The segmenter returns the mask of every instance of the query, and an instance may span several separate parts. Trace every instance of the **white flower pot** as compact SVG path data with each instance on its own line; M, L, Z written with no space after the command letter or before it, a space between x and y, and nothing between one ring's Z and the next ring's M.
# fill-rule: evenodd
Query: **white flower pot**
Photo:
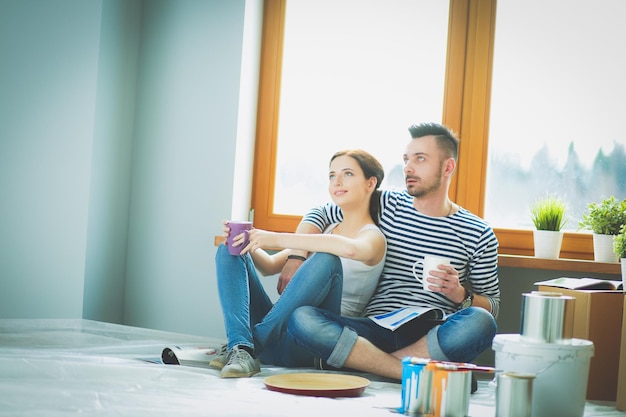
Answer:
M621 266L622 284L622 288L625 293L626 293L626 258L621 258Z
M614 235L598 234L594 233L593 236L594 260L597 262L603 262L614 263L618 262L617 256L613 249L613 243Z
M534 251L535 257L541 258L554 259L559 258L563 237L563 231L535 230L533 231L534 247Z

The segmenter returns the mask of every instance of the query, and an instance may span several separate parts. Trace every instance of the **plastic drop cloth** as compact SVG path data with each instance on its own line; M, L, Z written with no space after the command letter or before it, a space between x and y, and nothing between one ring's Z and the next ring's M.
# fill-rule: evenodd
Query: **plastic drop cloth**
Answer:
M194 336L85 320L35 319L0 319L0 417L51 417L77 415L86 416L151 416L239 416L281 417L336 416L394 416L401 405L401 384L364 374L371 382L362 395L355 398L326 398L291 395L268 390L262 382L265 377L286 372L315 372L309 370L263 366L261 373L251 378L221 379L217 370L162 364L160 357L165 346L179 345L219 347L224 341ZM493 417L495 413L495 389L489 381L479 381L479 390L470 399L470 417ZM615 410L614 404L588 403L585 407L585 416L626 416Z
M0 416L63 416L74 415L117 416L271 416L370 415L390 416L390 409L400 405L400 385L388 382L373 382L361 397L337 399L299 396L270 391L263 384L264 377L280 373L302 371L277 367L263 367L262 372L252 378L232 379L220 379L218 370L162 364L160 358L163 348L170 345L213 346L218 348L223 341L186 335L84 320L58 320L0 319Z

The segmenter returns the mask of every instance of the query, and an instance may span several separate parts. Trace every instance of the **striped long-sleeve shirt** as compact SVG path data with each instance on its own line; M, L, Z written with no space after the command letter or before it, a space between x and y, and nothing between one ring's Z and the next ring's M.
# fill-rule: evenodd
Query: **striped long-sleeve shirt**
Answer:
M473 292L486 297L490 301L492 315L497 318L500 301L497 256L498 241L491 227L482 219L462 207L454 214L443 217L433 217L422 214L413 207L413 197L406 192L386 190L381 195L381 208L380 227L387 239L387 252L385 265L377 287L363 314L366 316L385 313L407 306L441 307L447 314L456 311L456 305L442 294L425 290L413 274L413 264L428 254L451 258L451 265L458 271L460 282L470 287ZM303 221L313 224L322 231L329 224L342 220L342 213L338 206L329 203L313 209L303 217ZM421 273L421 267L418 263L416 271Z

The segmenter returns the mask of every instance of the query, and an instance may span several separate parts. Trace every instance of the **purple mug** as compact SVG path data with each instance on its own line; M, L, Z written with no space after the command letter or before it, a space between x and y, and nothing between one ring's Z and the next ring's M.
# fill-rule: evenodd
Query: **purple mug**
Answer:
M247 245L249 241L248 236L248 232L252 227L252 222L248 221L228 221L227 223L230 229L230 232L227 238L227 244L229 251L230 255L240 255L241 250ZM242 244L238 246L232 246L234 238L241 234L241 233L245 233L245 237Z

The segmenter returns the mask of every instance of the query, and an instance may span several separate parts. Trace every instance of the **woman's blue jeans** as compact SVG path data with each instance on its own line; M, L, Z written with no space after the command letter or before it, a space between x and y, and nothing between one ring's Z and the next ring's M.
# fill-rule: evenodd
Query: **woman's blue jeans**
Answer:
M491 345L497 329L495 320L490 313L480 307L472 307L461 310L449 316L444 323L422 322L417 321L408 323L393 332L374 323L371 319L364 317L343 317L335 313L326 311L313 307L300 307L292 315L287 328L288 337L296 344L306 349L314 356L326 360L329 365L339 368L343 366L359 336L366 338L381 350L391 353L414 343L425 335L429 352L431 358L437 360L461 362L471 362Z
M252 348L263 363L291 367L313 365L313 355L306 349L298 347L286 335L287 323L292 313L300 306L314 306L339 314L341 306L342 284L342 267L338 257L324 253L313 254L298 270L275 303L272 303L261 282L250 255L236 256L230 255L225 245L219 245L216 255L216 267L218 292L222 308L229 349L238 344Z

